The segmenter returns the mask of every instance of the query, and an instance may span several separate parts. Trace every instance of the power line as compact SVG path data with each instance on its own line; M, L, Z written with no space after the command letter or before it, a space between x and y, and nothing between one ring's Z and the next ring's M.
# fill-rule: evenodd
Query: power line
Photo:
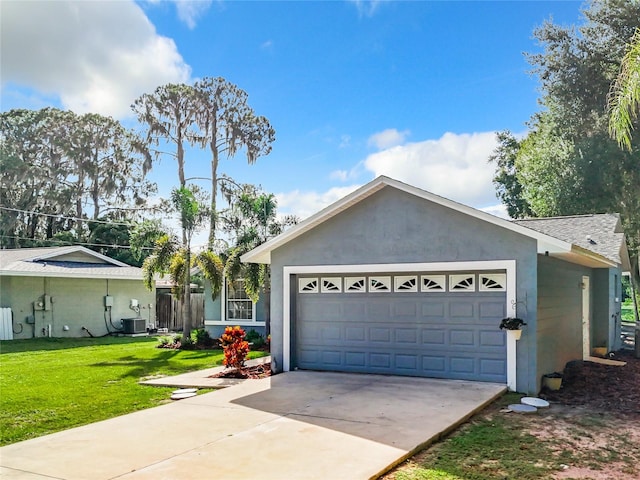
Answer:
M70 246L74 245L87 246L103 247L119 249L133 249L130 245L102 244L85 242L75 241L71 242L63 240L53 239L41 239L25 237L13 235L2 235L2 238L11 238L19 240L27 240L37 242L44 242L62 244L68 244L59 246ZM143 250L153 250L153 247L139 247Z
M27 214L31 214L40 216L51 217L58 219L63 219L77 221L87 222L110 225L131 226L131 224L122 222L110 221L95 220L84 218L74 217L57 214L50 214L41 212L24 210L13 208L8 207L0 206L0 210L4 210Z

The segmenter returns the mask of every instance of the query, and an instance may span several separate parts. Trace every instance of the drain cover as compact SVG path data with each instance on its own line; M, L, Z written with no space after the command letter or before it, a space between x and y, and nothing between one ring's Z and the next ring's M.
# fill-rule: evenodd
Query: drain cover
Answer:
M533 406L522 404L510 404L507 408L513 412L520 413L533 413L537 412L537 408Z
M181 388L183 389L178 389L172 392L172 394L195 393L197 392L197 388Z
M196 393L194 392L190 392L188 393L176 393L172 394L171 399L174 400L178 400L188 398L195 396L196 396Z
M533 397L524 397L521 399L521 403L527 405L539 408L548 408L550 403L545 400L539 398Z

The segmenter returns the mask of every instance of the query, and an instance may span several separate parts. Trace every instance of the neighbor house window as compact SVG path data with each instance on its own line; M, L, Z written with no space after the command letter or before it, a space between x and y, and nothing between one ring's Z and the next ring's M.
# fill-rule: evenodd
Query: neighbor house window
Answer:
M227 283L227 321L254 321L254 306L252 301L245 292L243 280L238 280Z

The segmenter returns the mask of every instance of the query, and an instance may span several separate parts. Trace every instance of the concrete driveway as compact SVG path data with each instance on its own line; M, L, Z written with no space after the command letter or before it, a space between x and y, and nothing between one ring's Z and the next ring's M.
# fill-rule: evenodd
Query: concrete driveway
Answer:
M0 448L0 476L7 480L96 479L246 479L365 479L374 478L409 456L416 450L455 427L505 391L505 385L474 382L387 376L294 371L259 380L250 380L222 390L108 420Z

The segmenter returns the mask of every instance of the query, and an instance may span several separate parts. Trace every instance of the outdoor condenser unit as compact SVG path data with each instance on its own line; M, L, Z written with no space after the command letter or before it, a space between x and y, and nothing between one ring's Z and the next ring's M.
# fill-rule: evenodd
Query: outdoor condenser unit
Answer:
M144 318L124 318L120 320L122 323L123 333L128 334L146 333L146 322Z

